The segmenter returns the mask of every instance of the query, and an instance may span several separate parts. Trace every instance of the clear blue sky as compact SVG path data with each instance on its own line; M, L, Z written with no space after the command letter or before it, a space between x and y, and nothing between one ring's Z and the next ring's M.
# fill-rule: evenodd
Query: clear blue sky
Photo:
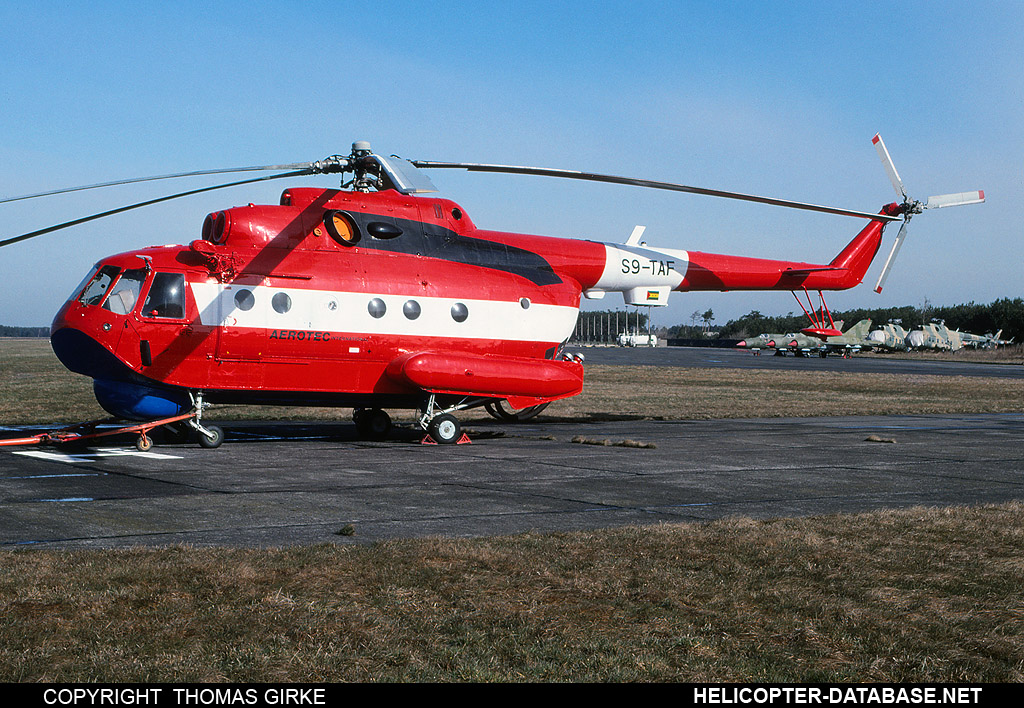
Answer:
M828 297L833 309L923 303L946 305L1024 295L1024 264L1020 255L1024 160L1024 2L902 2L798 3L730 2L484 3L410 2L54 2L0 3L0 197L128 177L228 166L308 161L349 150L352 140L368 139L379 152L411 158L525 164L638 176L873 211L896 197L869 140L881 131L912 197L984 188L987 204L925 213L915 219L897 266L881 296L871 291L884 254L861 287ZM538 178L442 172L432 174L443 195L461 203L480 227L621 242L641 223L649 243L673 248L828 262L861 226L856 220L692 196ZM0 325L45 325L92 264L105 255L154 244L188 242L198 237L206 213L239 203L275 203L284 183L276 182L190 198L77 227L0 250ZM201 183L183 180L0 205L0 238L16 234ZM671 326L711 307L720 323L755 309L774 314L799 309L790 294L673 293L671 307L655 313L655 324ZM336 187L336 177L322 177L304 183ZM623 307L619 296L609 296L600 306Z

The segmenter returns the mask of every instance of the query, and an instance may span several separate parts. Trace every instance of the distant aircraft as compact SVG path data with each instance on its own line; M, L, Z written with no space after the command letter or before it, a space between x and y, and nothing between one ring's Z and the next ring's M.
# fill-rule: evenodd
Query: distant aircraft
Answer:
M907 336L907 344L910 348L919 350L926 349L933 349L943 351L957 351L966 347L987 349L1008 344L1013 340L1001 340L1002 329L995 334L978 335L957 330L951 330L942 322L923 325L921 329L910 332Z
M990 349L1011 344L1014 339L1004 340L1000 338L1003 330L1000 330L994 334L988 332L984 335L979 335L968 333L960 333L965 347L969 347L977 349Z
M737 347L746 348L756 355L759 355L761 350L773 350L776 356L783 356L788 352L798 356L803 356L810 352L812 348L821 344L821 340L798 333L764 333L755 337L743 340L738 343ZM835 322L836 328L841 330L844 323L841 319Z
M827 338L823 346L822 357L829 353L839 353L848 358L850 354L872 347L868 339L872 319L865 319L860 321L840 336L835 336Z
M1012 343L1012 338L1008 340L1000 339L1003 329L993 334L978 335L957 330L951 330L942 322L923 325L919 328L909 332L898 324L891 323L871 332L867 338L875 348L891 351L930 350L955 351L967 347L978 349L988 349Z
M960 331L951 330L942 323L929 323L922 325L921 329L913 330L907 335L906 343L909 348L917 350L930 349L945 351L957 351L965 346Z
M874 347L891 351L905 351L907 348L906 340L908 333L900 324L893 323L889 323L876 330L872 331L868 336L868 340Z
M824 358L831 353L837 353L847 357L852 353L871 346L867 338L871 323L871 319L865 319L853 326L843 334L829 337L824 340L798 333L780 334L763 334L758 337L741 341L737 346L747 348L757 354L763 349L772 349L776 356L783 356L788 353L797 356L806 356L816 354ZM836 329L842 328L843 322L836 322Z

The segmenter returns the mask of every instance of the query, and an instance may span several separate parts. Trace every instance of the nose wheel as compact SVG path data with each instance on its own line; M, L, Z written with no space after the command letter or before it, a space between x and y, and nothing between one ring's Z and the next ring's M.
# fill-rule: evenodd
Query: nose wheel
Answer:
M213 425L205 425L197 428L198 432L198 442L200 446L206 449L214 449L220 446L224 440L224 432L219 426Z

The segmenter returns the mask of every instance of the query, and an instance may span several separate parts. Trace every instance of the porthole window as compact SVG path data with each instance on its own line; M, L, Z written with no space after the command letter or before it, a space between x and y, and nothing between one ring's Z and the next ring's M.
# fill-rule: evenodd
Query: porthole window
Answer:
M272 306L274 310L280 314L286 314L291 308L292 304L290 296L286 293L282 292L277 292L272 299Z
M245 289L241 289L235 293L234 300L236 306L239 310L248 311L254 307L255 301L253 293L249 290Z
M414 320L420 316L421 312L421 306L416 300L407 300L403 307L403 313L407 319Z
M519 300L521 306L524 310L530 308L531 303L529 299L524 297Z
M386 305L382 299L378 298L375 298L368 302L368 311L371 316L376 319L382 318L386 313Z
M469 314L467 306L462 303L455 303L451 309L451 317L457 322L463 322L468 318Z

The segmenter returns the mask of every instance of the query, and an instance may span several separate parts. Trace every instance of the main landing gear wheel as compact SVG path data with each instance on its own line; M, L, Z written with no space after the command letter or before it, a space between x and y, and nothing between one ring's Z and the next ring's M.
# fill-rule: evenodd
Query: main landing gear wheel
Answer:
M219 447L224 441L224 431L218 426L212 424L207 426L203 426L205 430L199 430L198 441L200 446L207 449L214 449Z
M433 440L440 444L456 444L461 437L461 426L458 420L453 416L449 414L442 414L434 417L430 422L428 426L428 433Z
M384 411L380 409L358 409L353 412L353 420L356 425L360 438L377 441L382 441L388 438L392 427L391 417Z

